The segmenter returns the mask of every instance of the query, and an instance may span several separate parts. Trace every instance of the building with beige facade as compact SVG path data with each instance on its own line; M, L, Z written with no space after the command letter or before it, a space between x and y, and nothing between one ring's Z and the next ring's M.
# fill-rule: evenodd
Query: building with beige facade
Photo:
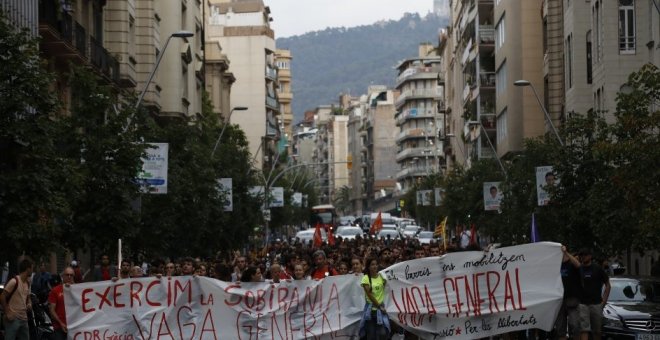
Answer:
M256 167L261 169L263 162L270 163L274 161L277 153L277 142L280 137L280 124L278 120L280 113L280 106L277 99L277 79L274 32L269 26L270 10L261 0L211 0L208 13L207 30L207 42L218 41L231 64L230 69L236 79L231 89L230 100L234 107L247 107L247 111L240 111L231 117L231 122L239 125L246 135L251 153L254 157Z
M406 59L397 65L396 89L401 92L395 103L396 111L394 117L398 132L396 139L397 150L396 159L399 168L396 174L396 178L401 188L399 194L403 194L413 187L418 178L442 171L444 160L443 138L438 137L443 133L445 124L444 109L444 76L441 66L441 59L431 44L421 44L418 53L418 57Z
M291 139L292 133L293 115L291 103L293 99L291 65L293 57L289 50L277 49L275 53L275 56L278 80L277 93L280 106L281 119L287 139Z

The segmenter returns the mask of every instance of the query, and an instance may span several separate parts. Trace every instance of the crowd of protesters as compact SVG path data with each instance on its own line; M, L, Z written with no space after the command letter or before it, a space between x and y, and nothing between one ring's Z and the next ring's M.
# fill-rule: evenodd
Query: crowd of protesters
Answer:
M365 319L380 317L382 309L386 281L377 272L398 262L432 256L439 256L446 252L480 249L477 238L460 234L446 244L434 240L426 244L420 244L416 238L398 239L377 239L370 237L357 237L351 240L336 239L332 245L325 243L314 245L312 241L305 243L295 240L288 242L277 239L266 248L247 251L219 251L215 257L206 259L187 257L176 260L166 259L156 259L148 263L134 263L127 259L121 261L118 267L112 264L109 255L101 255L99 264L83 274L75 260L63 270L64 284L92 281L115 280L147 276L181 276L192 275L209 277L228 282L258 282L267 281L275 283L285 280L318 280L328 276L351 274L360 275L369 309L365 311ZM563 247L564 257L561 272L564 288L564 299L556 325L555 337L564 338L569 337L586 339L591 335L596 340L600 338L600 317L609 292L608 272L592 260L591 251L584 249L574 256ZM32 274L32 263L21 263L22 272L17 282L31 279L33 292L49 302L54 326L63 340L66 336L66 319L64 315L61 284L62 280L58 275L49 275L42 263L38 272ZM31 306L25 305L14 315L14 320L4 320L11 325L13 333L24 334L23 313ZM375 338L382 329L367 321L365 325L367 338ZM13 289L10 281L0 299L4 307L10 304L20 306L19 300L7 301L7 291ZM25 285L21 284L19 299L24 301ZM398 332L390 329L388 324L387 333ZM11 312L12 306L4 309ZM414 338L409 333L405 338Z

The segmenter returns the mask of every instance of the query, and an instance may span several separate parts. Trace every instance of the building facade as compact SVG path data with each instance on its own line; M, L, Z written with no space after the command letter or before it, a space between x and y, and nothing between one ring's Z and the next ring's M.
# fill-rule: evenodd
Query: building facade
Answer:
M280 106L281 119L284 127L284 132L288 139L290 139L292 135L292 131L293 115L291 103L293 99L292 85L291 64L293 58L291 53L289 50L277 49L275 55L278 80L277 93Z
M270 164L278 157L277 142L280 138L280 106L277 99L277 79L274 32L269 26L270 10L261 0L238 1L234 0L212 0L209 7L208 34L208 42L215 41L219 42L231 64L231 71L236 79L231 91L230 100L233 105L249 108L231 117L233 123L239 125L246 135L251 153L254 157L254 166L261 169L264 163Z
M401 187L401 194L405 193L416 183L418 178L442 171L441 159L444 160L443 139L439 137L444 133L445 122L444 111L444 76L441 66L441 59L430 44L421 44L419 50L418 57L404 60L397 66L398 74L396 81L396 89L401 92L395 103L396 112L394 115L395 123L399 130L396 139L397 148L396 161L399 167L396 178Z
M0 0L0 9L11 24L19 30L27 29L34 38L38 35L39 11L39 0Z

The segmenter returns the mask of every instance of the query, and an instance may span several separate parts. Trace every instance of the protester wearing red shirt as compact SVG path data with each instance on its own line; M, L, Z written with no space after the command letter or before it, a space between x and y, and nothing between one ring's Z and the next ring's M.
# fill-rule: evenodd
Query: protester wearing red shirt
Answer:
M326 277L331 276L335 276L339 273L331 266L327 263L327 259L324 251L319 250L314 253L314 260L316 265L314 269L312 270L311 274L311 278L315 280L320 280Z
M53 322L54 334L54 340L63 340L67 339L67 334L68 330L66 320L66 316L63 291L64 285L68 286L74 283L74 277L75 273L73 267L66 267L63 272L62 277L62 284L55 287L50 291L48 298L50 314Z

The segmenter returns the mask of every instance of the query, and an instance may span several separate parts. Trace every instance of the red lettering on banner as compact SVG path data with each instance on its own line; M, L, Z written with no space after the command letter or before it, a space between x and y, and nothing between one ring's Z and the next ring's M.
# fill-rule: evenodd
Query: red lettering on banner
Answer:
M520 285L519 270L519 268L515 268L516 282L517 291L518 295L519 309L521 310L525 310L527 309L523 306L522 299L522 293Z
M329 295L328 300L326 304L326 312L330 307L331 301L335 301L337 306L337 313L341 312L341 305L339 299L338 289L336 285L337 284L333 282L331 286Z
M170 328L164 313L161 313L161 318L158 331L157 337L159 340L161 336L169 335L172 339L175 339Z
M306 312L303 316L303 336L306 340L308 336L310 333L312 337L316 338L316 335L311 331L314 326L316 323L316 316L313 314L306 314ZM307 318L308 316L312 318L313 318L313 322L310 324L307 323Z
M428 315L430 322L432 315L437 314L437 312L427 285L423 285L423 287L415 286L408 288L401 288L401 289L398 295L393 291L391 291L391 297L398 312L397 316L400 323L407 325L412 324L415 326L420 326L423 322L424 315ZM449 281L453 284L452 280Z
M212 333L214 339L217 339L217 335L216 328L214 322L212 313L210 309L207 310L203 323L199 339L206 339L208 338L203 335L207 332L211 332L211 335ZM210 322L210 328L207 328L207 324L209 324Z
M288 309L288 305L286 301L288 294L288 289L285 287L281 287L279 288L278 289L278 296L277 300L278 308L282 310L283 312L287 312L289 308Z
M229 284L224 290L225 293L231 297L236 297L239 299L236 301L229 301L225 298L224 303L228 306L235 306L241 303L241 296L237 294L234 294L230 291L237 288L240 288L240 285L234 284Z
M149 294L152 288L156 285L157 285L161 284L160 280L155 280L148 285L144 295L145 301L149 306L157 307L162 305L161 303L157 301L153 301L149 298ZM169 293L167 298L168 302L168 307L169 305L169 300L170 302ZM169 288L168 286L168 290L169 292Z
M177 315L177 324L179 331L180 336L179 339L184 339L184 334L183 336L184 328L185 327L192 326L192 334L194 335L196 332L196 325L192 322L184 323L182 326L181 321L181 312L185 309L190 313L192 314L192 308L184 306L178 310Z
M295 307L297 312L299 305L299 294L298 289L297 287L293 287L292 293L291 295L290 302L288 308L290 310L294 308L295 305Z
M178 299L178 294L179 292L184 293L187 291L188 295L186 302L188 304L192 303L192 292L191 281L187 279L185 285L181 286L181 281L177 279L174 284L174 306L176 306L176 303Z
M200 297L200 303L202 306L209 305L213 305L214 303L214 301L213 294L208 293L210 294L206 300L204 298L204 294L201 294Z
M266 307L266 303L264 298L266 291L262 289L258 289L257 291L256 298L256 311L259 312L264 311L262 310Z
M124 283L120 283L115 285L114 284L113 293L113 298L114 306L118 308L123 307L125 307L125 304L122 304L117 301L117 298L123 294L117 290L119 288L125 285Z
M139 295L142 290L143 286L141 282L137 281L132 281L130 284L130 305L132 309L134 306L134 301L137 300L137 306L141 306L142 304L140 299L140 295ZM136 285L139 288L135 289Z
M87 294L92 293L94 289L90 288L87 288L82 291L81 296L82 306L82 310L85 314L86 313L92 312L96 310L95 308L89 308L87 307L87 303L91 301L91 299L87 297Z
M510 277L508 270L506 273L505 271L504 288L504 311L508 311L507 307L508 305L508 301L510 301L512 306L512 310L516 310L516 307L513 294L513 290Z
M306 313L315 311L317 302L319 305L319 309L322 309L322 300L323 296L322 285L316 285L314 288L306 287L306 293L303 302L303 311ZM314 297L312 301L312 291L314 291ZM307 306L309 306L309 311L307 310Z
M498 306L497 301L494 294L499 284L500 280L500 276L498 272L490 271L489 270L486 274L487 289L488 293L488 297L489 309L490 313L493 313L493 304L498 312L500 312L500 310ZM497 282L493 285L491 290L491 274L495 277L497 278Z
M108 295L110 291L112 288L112 286L107 286L103 294L99 294L98 292L95 292L95 296L96 294L101 300L99 305L98 307L100 311L103 307L103 305L107 303L111 308L112 305L109 299L108 300Z

